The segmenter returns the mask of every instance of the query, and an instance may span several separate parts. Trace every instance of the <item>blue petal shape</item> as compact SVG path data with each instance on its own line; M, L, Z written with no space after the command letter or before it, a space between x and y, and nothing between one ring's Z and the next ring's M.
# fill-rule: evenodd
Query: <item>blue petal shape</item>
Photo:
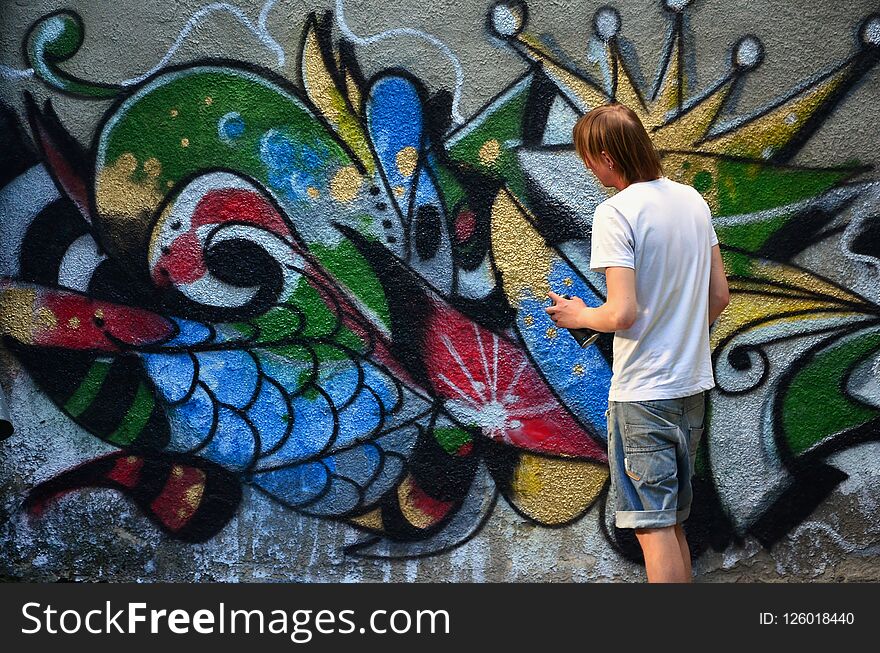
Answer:
M333 446L337 448L345 447L360 439L368 437L381 423L381 410L376 397L366 388L357 386L359 376L357 367L352 367L322 382L322 386L328 393L339 411L339 431ZM343 404L349 401L355 392L354 400L342 409Z
M419 435L419 428L414 424L410 424L385 435L375 441L375 445L385 454L383 464L378 474L365 489L364 501L367 505L377 500L398 484L405 470L404 460L408 459Z
M381 424L381 410L375 396L368 389L363 389L359 394L354 402L339 414L339 432L333 447L345 447L356 441L370 436Z
M379 398L384 410L384 418L383 431L388 431L405 422L413 420L429 411L431 407L429 401L413 392L404 385L398 386L387 372L368 361L364 361L362 366L364 374L364 385L368 386Z
M425 132L422 100L417 85L405 77L390 75L377 80L370 89L366 107L367 129L382 170L389 186L404 191L396 198L406 235L406 249L403 253L406 262L443 294L452 290L454 265L446 211L441 192L429 173L437 165L429 151L431 145Z
M200 352L196 354L199 365L199 378L213 393L218 401L240 409L245 407L253 399L256 389L258 378L258 372L257 365L253 357L245 351L232 349L227 350Z
M329 362L322 365L319 371L319 384L330 396L336 406L340 407L349 402L358 390L359 373L358 368L352 361L346 360L341 363Z
M325 458L324 462L338 474L349 479L360 487L365 487L373 480L379 471L382 461L382 457L379 449L374 443L365 443Z
M284 394L274 382L264 376L258 397L253 406L247 411L249 419L257 429L260 436L260 444L261 452L266 452L276 446L292 427L294 418Z
M365 506L369 506L384 497L386 493L390 491L398 485L406 470L404 460L395 456L386 456L380 473L366 489L364 492L363 502Z
M413 147L418 153L422 148L422 138L424 129L421 100L414 84L406 78L395 76L382 77L371 87L366 108L368 133L388 182L392 187L403 186L405 190L404 198L408 198L414 177L402 175L397 163L397 154L406 147Z
M179 328L179 333L170 341L164 344L167 347L178 347L199 344L210 341L212 337L212 332L209 326L199 322L177 318L173 318L173 320Z
M309 391L303 395L292 400L294 415L292 431L280 449L276 452L262 459L259 464L263 468L285 465L320 454L334 435L334 416L324 394Z
M199 456L216 463L230 470L240 472L245 470L249 467L255 456L257 443L252 428L240 414L228 408L220 406L218 410L218 418L216 430L206 447L199 452Z
M304 134L295 131L289 132L282 129L271 129L262 137L260 145L260 157L267 169L270 185L281 191L284 197L292 202L309 201L308 188L313 187L323 188L327 185L330 160L330 151L316 138L309 143L303 142Z
M296 507L312 501L323 493L330 482L330 478L327 468L320 463L314 462L270 471L257 474L253 477L253 483L265 491L277 500L292 507Z
M189 452L195 450L212 434L215 424L215 413L217 406L203 386L197 385L194 391L187 401L168 410L168 414L171 431L170 441L166 448L170 451L183 452Z
M340 516L350 512L360 505L362 495L358 486L348 479L331 476L331 482L330 487L326 494L313 503L309 504L301 510L307 514L324 517L335 516Z
M560 398L584 424L590 427L594 434L603 439L607 438L607 425L605 417L612 372L610 365L596 345L582 349L568 333L560 328L557 337L547 338L547 329L555 326L544 310L550 302L526 297L520 303L517 314L517 328L530 354ZM566 263L561 259L554 262L549 278L549 286L554 292L580 297L589 306L600 306L604 300ZM531 324L525 324L528 316Z
M312 366L311 361L303 361L277 355L261 350L254 351L259 357L261 366L265 375L269 376L274 380L290 395L298 395L307 381L312 378Z
M162 399L169 404L175 404L185 400L193 389L195 381L195 363L190 353L181 353L179 354L143 354L142 358L145 369L153 382Z
M401 391L388 374L379 368L367 361L363 366L364 380L364 384L369 386L380 398L387 411L393 410L402 399L401 395Z

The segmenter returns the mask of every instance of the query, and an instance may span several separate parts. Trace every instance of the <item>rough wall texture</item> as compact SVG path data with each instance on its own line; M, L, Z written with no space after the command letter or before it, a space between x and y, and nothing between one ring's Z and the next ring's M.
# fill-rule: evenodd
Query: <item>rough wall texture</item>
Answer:
M3 379L17 431L0 445L0 575L26 580L637 580L645 578L631 534L614 529L606 510L605 419L611 355L609 337L582 351L542 313L548 288L601 304L605 284L587 265L591 211L607 194L575 159L569 130L579 114L613 98L633 106L652 132L668 176L695 185L711 205L732 289L732 304L711 331L717 386L711 393L689 528L698 580L880 580L878 512L880 309L877 280L880 206L879 15L873 2L802 3L761 1L467 2L358 1L234 3L3 1L0 44L0 284Z

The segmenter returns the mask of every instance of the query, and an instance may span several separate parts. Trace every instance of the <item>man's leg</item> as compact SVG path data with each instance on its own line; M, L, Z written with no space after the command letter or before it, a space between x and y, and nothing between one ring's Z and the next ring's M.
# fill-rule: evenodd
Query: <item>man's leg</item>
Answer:
M686 568L676 526L670 526L661 528L649 529L636 529L635 533L644 554L648 583L682 583L691 582L691 577L688 571L689 563Z
M678 524L674 527L678 541L681 555L688 580L685 582L691 582L692 576L692 571L691 558L688 544L687 543L684 530L681 524Z

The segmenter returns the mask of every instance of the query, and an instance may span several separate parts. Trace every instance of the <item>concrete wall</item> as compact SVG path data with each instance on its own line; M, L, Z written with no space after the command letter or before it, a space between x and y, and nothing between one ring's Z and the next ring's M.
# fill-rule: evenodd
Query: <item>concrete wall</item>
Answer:
M880 14L865 0L832 3L679 1L551 2L251 2L46 2L2 3L0 193L2 379L17 431L0 444L0 576L32 580L292 580L615 581L645 578L631 533L614 529L606 503L605 420L611 354L609 337L583 351L547 320L542 302L549 288L601 304L605 280L587 268L592 209L608 195L576 160L569 131L577 115L613 98L635 107L661 150L666 176L694 185L710 203L733 292L731 305L711 331L717 387L711 391L688 532L699 580L880 580L878 511L880 311L877 287L880 199L878 125Z

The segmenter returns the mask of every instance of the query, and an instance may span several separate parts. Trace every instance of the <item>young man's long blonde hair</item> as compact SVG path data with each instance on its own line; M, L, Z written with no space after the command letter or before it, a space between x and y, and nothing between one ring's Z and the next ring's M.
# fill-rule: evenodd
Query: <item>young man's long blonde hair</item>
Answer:
M588 155L593 162L601 162L603 150L613 161L615 166L628 184L655 179L663 175L660 158L638 116L624 104L613 103L595 108L585 114L578 120L573 129L573 142L578 155L586 162Z

